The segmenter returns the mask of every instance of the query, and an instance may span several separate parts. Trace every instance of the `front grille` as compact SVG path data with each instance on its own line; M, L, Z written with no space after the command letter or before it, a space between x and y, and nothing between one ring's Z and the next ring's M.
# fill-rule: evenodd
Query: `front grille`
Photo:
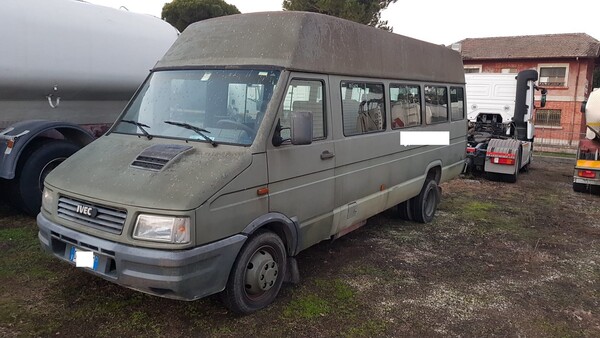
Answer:
M71 221L96 229L116 234L121 234L124 226L127 215L127 211L82 201L61 196L58 203L58 216ZM93 217L78 212L78 207L90 207L95 209L95 214Z

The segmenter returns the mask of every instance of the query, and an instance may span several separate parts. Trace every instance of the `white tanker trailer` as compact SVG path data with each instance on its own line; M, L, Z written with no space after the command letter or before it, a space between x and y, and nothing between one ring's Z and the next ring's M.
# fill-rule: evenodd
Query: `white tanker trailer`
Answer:
M4 0L0 13L0 44L2 48L0 59L0 194L14 205L31 214L39 212L44 176L64 159L102 134L118 116L149 71L177 38L178 31L167 23L153 16L133 13L74 0Z

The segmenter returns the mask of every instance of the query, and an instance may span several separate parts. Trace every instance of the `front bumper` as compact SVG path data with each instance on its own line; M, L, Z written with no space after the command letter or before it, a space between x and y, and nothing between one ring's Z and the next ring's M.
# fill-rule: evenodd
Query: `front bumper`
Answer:
M239 251L247 238L240 234L209 244L186 250L161 250L135 247L101 239L63 227L49 220L40 213L37 217L39 231L38 235L42 248L56 257L73 265L70 259L71 248L92 251L97 258L97 263L94 269L83 268L86 271L123 286L157 296L182 300L195 300L222 291L225 287L230 271Z

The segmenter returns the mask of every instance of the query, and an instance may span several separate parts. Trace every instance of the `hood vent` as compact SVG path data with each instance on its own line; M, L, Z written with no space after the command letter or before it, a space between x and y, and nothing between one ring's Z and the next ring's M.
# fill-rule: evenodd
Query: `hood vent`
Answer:
M147 170L156 171L160 171L170 162L176 158L176 157L192 148L192 146L178 145L171 145L157 144L159 145L154 145L142 151L131 164L132 167Z

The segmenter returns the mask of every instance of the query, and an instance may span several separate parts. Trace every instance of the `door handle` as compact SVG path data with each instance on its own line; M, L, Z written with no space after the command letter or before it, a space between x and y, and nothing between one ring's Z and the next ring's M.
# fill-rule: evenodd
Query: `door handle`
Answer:
M320 156L322 160L333 158L335 155L335 154L330 152L327 150L326 150L322 152Z

